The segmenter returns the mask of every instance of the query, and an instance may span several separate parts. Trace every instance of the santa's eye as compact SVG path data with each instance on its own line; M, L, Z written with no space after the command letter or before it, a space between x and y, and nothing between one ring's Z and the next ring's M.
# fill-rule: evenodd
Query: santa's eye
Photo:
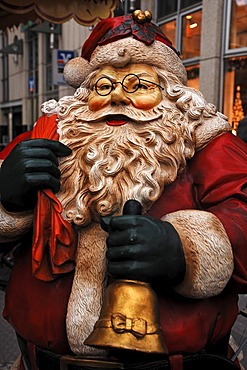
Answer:
M147 90L149 87L146 85L142 83L141 83L135 86L136 91L137 89L140 90Z
M100 91L102 91L111 89L111 85L108 84L104 84L97 87Z
M109 95L113 88L113 84L111 80L105 77L101 77L96 83L94 87L96 91L99 95Z

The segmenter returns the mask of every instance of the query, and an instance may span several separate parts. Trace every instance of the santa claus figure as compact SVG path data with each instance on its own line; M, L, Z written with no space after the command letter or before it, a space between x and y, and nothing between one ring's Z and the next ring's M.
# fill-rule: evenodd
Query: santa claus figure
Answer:
M109 279L136 280L150 284L157 296L160 322L160 333L166 345L167 353L136 357L125 353L120 362L123 369L206 369L212 364L220 370L237 368L233 361L227 360L229 335L238 313L238 294L247 292L247 157L246 144L231 134L227 118L208 103L200 92L186 86L186 73L178 54L162 31L151 22L151 13L138 11L133 14L104 20L96 26L82 48L81 56L67 63L64 73L66 81L76 89L74 95L46 102L41 106L42 115L31 130L14 140L1 154L1 177L0 240L6 248L9 242L18 241L19 245L15 258L15 264L7 291L4 317L15 327L23 355L18 369L87 369L79 360L88 356L111 361L112 351L87 345L87 339L97 324ZM131 199L140 205L138 212L128 212L125 207Z

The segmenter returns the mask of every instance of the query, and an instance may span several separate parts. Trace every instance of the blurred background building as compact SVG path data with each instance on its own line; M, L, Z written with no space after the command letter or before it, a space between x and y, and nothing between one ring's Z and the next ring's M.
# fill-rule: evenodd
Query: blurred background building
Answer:
M150 10L153 15L153 21L159 25L180 53L188 74L188 85L200 89L208 101L216 105L217 109L228 115L234 134L239 122L247 113L247 0L107 0L92 0L95 6L100 3L106 5L114 2L112 15L116 15L131 12L136 9ZM65 84L62 74L64 65L70 58L80 55L81 46L92 30L94 23L81 25L73 19L60 24L33 18L28 19L28 15L17 17L16 26L6 28L3 21L8 14L1 10L1 4L9 2L0 0L0 149L20 133L31 128L39 115L42 102L52 98L57 99L62 96L73 94L74 90Z

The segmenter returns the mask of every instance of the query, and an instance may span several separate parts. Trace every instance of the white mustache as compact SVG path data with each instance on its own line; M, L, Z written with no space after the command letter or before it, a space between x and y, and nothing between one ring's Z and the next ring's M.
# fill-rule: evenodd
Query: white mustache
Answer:
M142 122L144 123L150 121L156 120L161 117L164 111L164 106L163 108L161 103L158 106L152 109L144 111L133 107L124 106L106 107L99 111L90 111L87 105L82 106L79 110L75 115L75 120L82 120L88 122L92 122L106 119L108 117L119 116L127 118L135 122Z

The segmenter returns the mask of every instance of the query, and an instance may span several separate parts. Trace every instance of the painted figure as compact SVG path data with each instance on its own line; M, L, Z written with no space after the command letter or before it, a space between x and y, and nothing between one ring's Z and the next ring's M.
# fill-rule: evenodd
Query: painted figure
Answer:
M0 240L3 245L16 240L20 244L6 295L4 316L16 330L23 353L19 368L36 369L35 356L39 362L39 369L58 369L61 356L69 355L70 359L90 356L97 359L118 359L125 369L183 369L204 369L213 354L218 369L237 368L225 358L229 355L228 341L230 332L238 314L238 294L247 292L247 157L245 144L231 133L227 118L208 103L200 92L186 85L186 72L177 52L162 31L152 23L150 12L137 11L133 14L100 21L82 47L82 56L68 62L64 71L65 80L76 89L74 95L47 101L41 107L42 114L31 131L21 135L1 152L1 177ZM150 284L158 299L160 330L167 349L166 354L124 353L123 359L110 350L86 345L85 342L99 319L106 288L111 280L133 280ZM132 330L133 317L125 317L127 322L116 335L136 336L139 340L149 334ZM142 207L136 212L126 211L124 207L129 200L136 200ZM73 369L87 368L76 362ZM115 330L111 321L108 330Z

